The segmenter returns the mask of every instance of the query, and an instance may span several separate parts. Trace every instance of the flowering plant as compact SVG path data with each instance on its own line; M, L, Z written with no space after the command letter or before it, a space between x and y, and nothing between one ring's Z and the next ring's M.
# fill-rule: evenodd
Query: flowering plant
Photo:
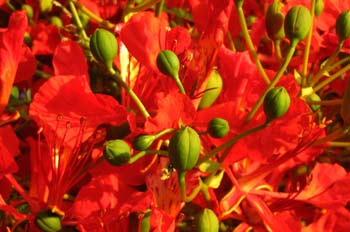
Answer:
M350 229L350 176L349 172L350 84L349 76L350 64L350 5L348 1L324 0L224 0L220 1L208 0L119 0L0 0L0 231L160 231L303 231L346 231Z

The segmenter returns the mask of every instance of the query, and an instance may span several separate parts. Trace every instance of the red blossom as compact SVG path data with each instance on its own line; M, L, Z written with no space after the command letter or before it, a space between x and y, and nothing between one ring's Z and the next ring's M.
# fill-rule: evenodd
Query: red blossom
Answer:
M313 170L310 174L309 178L310 178L309 182L305 188L298 195L296 199L305 201L307 202L323 208L334 210L338 208L344 207L348 201L348 197L350 193L349 182L350 184L350 177L342 167L336 164L332 165L332 164L323 163L325 164L316 164Z
M143 12L134 15L123 27L120 33L121 39L128 49L131 54L142 64L150 68L155 71L157 71L156 58L160 50L165 48L165 40L167 32L168 23L166 18L164 16L159 18L155 17L152 12Z
M18 68L16 73L15 82L16 83L24 81L30 81L36 71L37 65L36 60L33 53L32 52L27 46L23 46L22 48L22 52L21 59L18 65Z
M129 224L119 223L129 216L130 212L142 212L148 209L152 200L149 192L139 192L125 184L118 175L112 174L103 176L99 176L91 180L91 182L84 186L80 191L74 203L71 213L76 217L81 228L87 231L112 231L116 230L121 231L128 231Z
M104 123L110 123L116 125L122 124L127 121L127 113L124 107L118 104L112 97L105 95L92 93L86 76L76 76L57 76L53 77L40 87L39 91L36 94L30 107L30 115L36 120L39 125L43 125L45 130L54 131L56 132L58 137L62 138L67 128L66 123L58 123L58 117L63 117L63 120L69 124L70 131L65 138L65 142L69 143L75 141L74 138L81 126L81 119L86 120L86 124L84 140L93 133L96 127ZM73 99L83 99L85 100L76 101Z
M52 60L54 71L54 75L74 75L78 76L83 75L88 76L88 68L86 59L84 53L82 49L77 42L70 40L65 40L58 44L54 51L53 62Z
M36 55L52 55L57 45L60 43L61 39L58 28L55 25L51 24L47 25L43 23L39 23L34 27L33 27L30 33L30 34L32 38L32 52Z
M20 61L23 41L25 31L27 26L27 19L25 11L17 11L12 14L10 18L8 28L0 31L0 114L3 112L8 102L11 90L15 77L18 65Z
M155 133L168 128L178 128L180 120L187 125L191 124L195 113L194 107L190 99L185 95L181 94L177 91L173 91L167 94L161 92L157 94L157 107L155 116L146 121L145 126L145 133Z
M11 126L7 126L3 127L0 127L0 178L7 174L17 172L18 168L18 167L14 159L14 158L17 154L19 151L19 141L13 130Z

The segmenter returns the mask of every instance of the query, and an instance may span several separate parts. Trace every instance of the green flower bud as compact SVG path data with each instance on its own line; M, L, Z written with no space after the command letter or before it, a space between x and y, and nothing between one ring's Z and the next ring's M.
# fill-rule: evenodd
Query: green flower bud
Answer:
M25 4L24 3L21 7L22 10L26 11L27 17L29 20L33 18L33 7L32 9L31 5Z
M264 99L263 108L268 122L269 121L281 117L287 112L290 106L290 98L288 93L284 87L276 87L269 90Z
M102 62L110 69L112 68L113 62L117 54L118 48L116 39L113 33L110 32L104 29L97 29L92 35L90 39L90 49L95 59L101 62Z
M322 0L316 0L315 5L315 15L318 16L323 12L324 8L324 1Z
M268 7L268 9L266 15L265 22L267 33L270 39L273 40L280 40L285 37L284 28L284 16L281 12L281 9L283 5L282 3L276 0Z
M39 3L40 12L45 13L47 13L51 11L53 6L53 0L40 0Z
M205 208L204 210L200 212L197 218L197 232L218 232L219 230L219 221L216 215L211 209Z
M197 132L189 126L185 126L174 133L170 140L169 145L169 155L170 161L174 168L180 171L186 171L192 169L196 164L198 160L200 154L201 144L199 136Z
M180 67L180 63L178 58L176 54L170 50L163 50L159 52L156 62L157 62L157 66L160 72L175 79L178 79L178 74Z
M151 225L150 220L152 211L150 210L146 212L142 218L141 223L140 230L141 228L140 232L149 232L151 228Z
M221 76L217 70L212 70L210 74L208 82L206 86L206 89L204 93L198 106L198 109L204 109L209 107L213 104L220 94L223 86L223 82Z
M35 220L36 224L42 231L49 232L53 232L60 231L62 228L61 222L61 218L56 214L48 210L44 210L44 211L39 212L36 216Z
M130 159L130 155L131 153L129 145L124 141L122 140L117 139L115 140L110 140L106 142L104 150L104 156L110 164L117 166L123 165L123 164L127 163Z
M346 10L339 15L336 21L336 33L339 39L339 41L343 41L347 39L349 37L350 33L350 14L349 10Z
M306 100L309 101L321 101L321 98L315 93L314 93L311 95L306 96ZM316 111L320 109L321 106L318 104L310 104L310 109L311 107L312 111Z
M32 39L30 33L26 31L24 34L24 42L27 46L31 47L32 45Z
M295 6L290 9L287 14L285 18L284 28L287 38L288 38L293 42L298 42L304 39L310 31L311 27L312 18L309 11L306 7L299 5L300 6Z
M226 136L230 129L228 122L224 119L220 118L214 118L209 122L207 130L210 136L214 138L221 138L225 136Z
M152 144L156 138L156 136L154 135L142 135L135 138L135 139L132 144L132 147L135 149L142 151L147 150Z
M63 25L62 21L59 17L55 16L52 16L49 20L50 24L52 24L56 26L58 27L56 28L60 28L59 29L63 27Z

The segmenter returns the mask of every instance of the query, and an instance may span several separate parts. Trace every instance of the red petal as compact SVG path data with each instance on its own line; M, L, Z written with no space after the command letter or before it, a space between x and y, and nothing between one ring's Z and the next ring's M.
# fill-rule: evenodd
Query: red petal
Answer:
M126 46L130 52L140 63L157 71L156 58L160 50L166 46L164 44L166 36L166 30L168 26L168 22L163 17L157 18L153 13L149 12L141 12L134 15L124 26L121 31L121 40Z
M25 46L23 46L21 50L22 52L22 54L20 62L18 66L17 73L16 72L15 82L19 82L27 80L31 80L31 79L35 72L37 67L36 59L35 58L29 47Z
M50 24L51 25L46 25L42 23L38 23L35 27L33 27L31 32L32 40L32 50L35 55L48 55L53 54L56 47L60 42L61 40L57 26Z
M84 53L82 49L77 42L71 40L67 40L61 42L56 48L53 59L53 66L55 71L55 75L87 75L87 69L88 71L87 62Z
M13 173L17 172L18 167L15 161L14 160L15 155L19 152L18 151L19 142L11 126L5 126L0 128L0 177L6 174Z
M139 192L125 184L120 180L118 175L110 174L111 175L100 176L94 179L87 185L82 188L76 198L71 212L85 228L101 228L101 222L103 222L104 226L108 228L109 227L115 229L119 224L121 219L128 216L129 212L138 212L143 211L149 208L152 201L151 196L148 192ZM94 220L90 219L94 218Z
M0 115L7 105L10 94L14 80L21 53L21 47L23 43L23 39L25 30L27 26L27 17L25 11L17 11L12 14L10 18L9 23L8 29L0 32Z
M321 163L317 163L310 175L311 180L305 188L297 197L297 199L305 201L323 208L338 208L344 206L348 200L350 195L350 177L347 175L346 177L346 172L343 167L336 164Z
M65 132L69 133L65 137L65 142L74 142L78 133L82 126L81 119L84 119L84 139L88 138L99 124L108 123L118 125L127 121L127 113L125 108L118 103L115 99L110 96L92 93L87 80L86 76L54 76L41 86L39 90L36 94L30 107L30 114L37 123L46 129L56 131L58 137L62 138ZM58 116L62 117L56 130ZM67 127L66 122L69 122L70 125L67 132Z
M167 94L163 93L157 93L158 104L158 108L156 116L148 120L145 124L145 133L153 133L158 132L164 129L171 128L178 128L180 119L184 124L191 124L193 120L196 111L191 101L187 95L183 95L176 91L174 91Z

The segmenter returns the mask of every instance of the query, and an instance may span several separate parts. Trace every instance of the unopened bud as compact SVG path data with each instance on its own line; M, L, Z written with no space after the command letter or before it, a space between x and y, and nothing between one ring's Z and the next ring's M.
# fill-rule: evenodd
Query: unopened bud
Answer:
M324 1L322 0L316 0L315 5L315 15L318 16L323 12L324 8Z
M174 133L170 140L169 147L169 155L170 161L174 168L180 171L186 171L192 169L196 164L198 160L201 148L201 144L199 136L197 132L189 126L185 126Z
M209 107L213 104L220 94L222 90L223 84L222 78L218 71L214 69L215 70L212 70L209 76L209 79L207 83L205 91L198 106L198 109L204 109Z
M230 129L228 122L225 119L221 118L214 118L209 122L207 130L210 136L214 138L221 138L225 136L226 136Z
M132 147L135 149L142 151L147 150L152 144L156 138L156 136L154 135L142 135L135 138L135 139L132 144Z
M170 50L163 50L159 52L156 62L157 62L157 66L160 72L164 74L173 78L178 78L178 74L180 67L180 63L178 58L176 54Z
M211 209L205 208L204 210L199 213L197 220L197 232L218 232L219 230L219 221L216 215Z
M290 42L298 42L304 39L310 31L311 27L312 18L309 11L306 7L299 5L300 6L295 6L290 9L287 14L285 18L285 21L284 28L286 36L292 41Z
M49 20L50 24L57 26L58 29L59 27L59 29L63 27L63 25L62 21L59 17L55 16L52 16Z
M26 11L27 17L29 20L33 18L33 7L32 9L31 5L25 4L24 3L21 7L22 10Z
M45 13L47 13L51 11L53 6L53 0L40 0L39 3L40 12Z
M285 37L284 28L284 16L281 12L281 7L282 9L283 4L277 0L275 0L268 8L266 15L266 19L265 23L267 32L268 35L271 40L280 40Z
M179 77L180 62L176 54L173 52L169 50L163 50L158 53L157 60L156 59L158 70L159 68L160 72L172 78L175 82L179 89L182 94L185 94L185 90L183 86Z
M339 39L339 41L343 41L347 39L349 37L350 33L350 14L349 10L346 10L339 15L336 21L336 33Z
M113 62L117 54L118 48L116 39L113 33L110 32L104 29L97 29L93 34L90 39L90 49L95 59L102 62L110 69L112 68L113 64Z
M149 232L151 228L151 221L150 223L151 215L152 211L150 210L146 212L142 218L141 223L140 230L141 228L140 232Z
M276 87L269 90L264 99L263 107L268 122L269 122L274 119L281 117L287 112L290 106L290 97L288 93L284 87Z
M104 150L104 156L109 163L113 165L118 166L122 165L126 163L130 160L130 156L131 152L129 146L125 141L117 139L115 140L110 140L106 142Z
M318 94L314 93L313 94L306 96L306 100L309 101L317 102L321 101L321 99ZM318 104L310 104L310 109L311 107L312 111L316 111L320 109L321 106Z
M53 232L60 231L62 228L61 222L61 218L56 214L48 210L45 210L38 213L35 218L35 222L38 227L39 228L43 231L48 232Z

